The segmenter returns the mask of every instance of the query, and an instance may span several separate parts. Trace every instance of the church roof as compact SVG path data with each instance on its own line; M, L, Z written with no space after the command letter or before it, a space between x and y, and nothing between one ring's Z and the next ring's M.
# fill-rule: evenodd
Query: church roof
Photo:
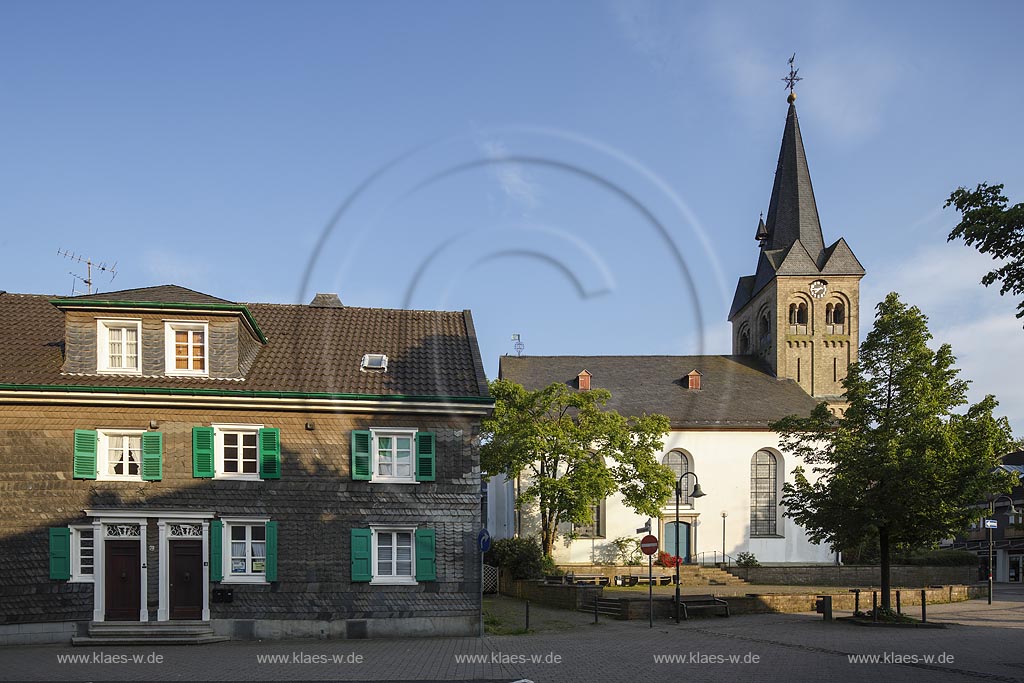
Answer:
M866 272L843 238L826 248L824 241L795 105L790 101L764 231L759 225L758 238L761 243L761 250L755 275L749 283L744 277L737 288L729 316L730 320L766 285L776 276L862 275Z
M769 422L791 414L808 415L818 402L807 394L792 380L775 378L756 358L746 356L702 355L697 356L504 356L500 358L499 377L521 384L528 390L536 390L554 383L563 383L575 389L578 373L585 367L591 374L591 389L608 389L612 396L607 406L629 417L656 413L666 415L674 429L766 429ZM695 369L701 374L700 390L688 389L688 376Z

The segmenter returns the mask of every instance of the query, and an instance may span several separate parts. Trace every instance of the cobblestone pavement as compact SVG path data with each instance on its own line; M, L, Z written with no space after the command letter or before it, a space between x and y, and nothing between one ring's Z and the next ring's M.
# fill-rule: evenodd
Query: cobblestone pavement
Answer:
M381 681L531 681L557 683L649 680L750 681L905 681L914 682L987 680L1024 683L1024 589L1000 588L992 606L982 600L929 607L929 621L947 622L947 629L906 629L859 627L841 622L825 623L814 614L779 614L697 619L683 624L661 623L603 621L556 632L516 636L360 641L233 642L199 647L75 648L60 646L12 647L0 649L0 680L284 680L317 679ZM878 658L878 663L851 662L857 654ZM61 662L68 655L84 658L84 663Z

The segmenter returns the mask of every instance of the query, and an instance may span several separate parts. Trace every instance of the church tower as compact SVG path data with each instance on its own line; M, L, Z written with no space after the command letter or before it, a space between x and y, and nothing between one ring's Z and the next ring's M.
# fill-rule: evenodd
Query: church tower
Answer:
M791 70L789 106L767 217L759 222L756 234L760 252L755 275L740 277L729 316L732 326L733 354L759 356L777 377L795 380L808 394L839 407L848 365L856 360L859 343L859 283L865 272L844 238L825 246L801 135L792 87L796 71Z

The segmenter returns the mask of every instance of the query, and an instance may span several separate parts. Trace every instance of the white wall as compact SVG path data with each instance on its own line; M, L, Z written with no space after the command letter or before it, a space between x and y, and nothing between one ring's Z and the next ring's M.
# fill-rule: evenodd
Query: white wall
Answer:
M678 430L667 435L662 454L679 448L692 456L692 467L706 495L695 500L692 508L681 507L680 519L694 524L690 550L694 557L704 551L710 559L722 552L722 511L727 511L725 552L734 557L740 552L752 552L761 563L833 563L835 558L827 546L815 545L808 540L803 529L784 516L780 505L778 521L779 538L750 538L750 466L753 455L762 448L772 449L779 461L779 501L784 476L786 482L793 482L792 471L798 464L793 457L780 454L777 434L768 431ZM571 542L562 537L556 542L555 557L559 563L589 563L611 551L607 547L613 539L623 536L637 537L636 530L647 521L624 506L620 497L616 494L606 501L606 531L604 539L578 539ZM497 538L512 536L514 532L513 485L496 477L491 481L489 494L495 513L490 522L490 532ZM660 538L663 534L662 523L675 520L674 497L664 510L661 518L654 520L653 532ZM536 533L535 525L528 523L523 530L524 534ZM693 489L693 476L683 479L686 489ZM531 520L533 515L524 515L524 519Z

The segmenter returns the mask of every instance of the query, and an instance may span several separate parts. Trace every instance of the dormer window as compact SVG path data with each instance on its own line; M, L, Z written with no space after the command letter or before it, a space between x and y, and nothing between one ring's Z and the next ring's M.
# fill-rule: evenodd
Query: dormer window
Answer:
M687 374L687 381L688 389L693 390L701 390L701 383L702 373L695 369Z
M591 387L591 373L584 369L578 375L577 379L578 391L589 391Z
M206 322L176 321L166 321L165 326L165 374L170 375L195 375L204 376L208 374L207 350L208 326Z
M360 370L367 371L386 372L388 364L388 357L384 354L375 353L373 354L366 354L362 357Z
M97 371L101 373L140 374L140 352L141 320L111 320L99 319L97 323Z

